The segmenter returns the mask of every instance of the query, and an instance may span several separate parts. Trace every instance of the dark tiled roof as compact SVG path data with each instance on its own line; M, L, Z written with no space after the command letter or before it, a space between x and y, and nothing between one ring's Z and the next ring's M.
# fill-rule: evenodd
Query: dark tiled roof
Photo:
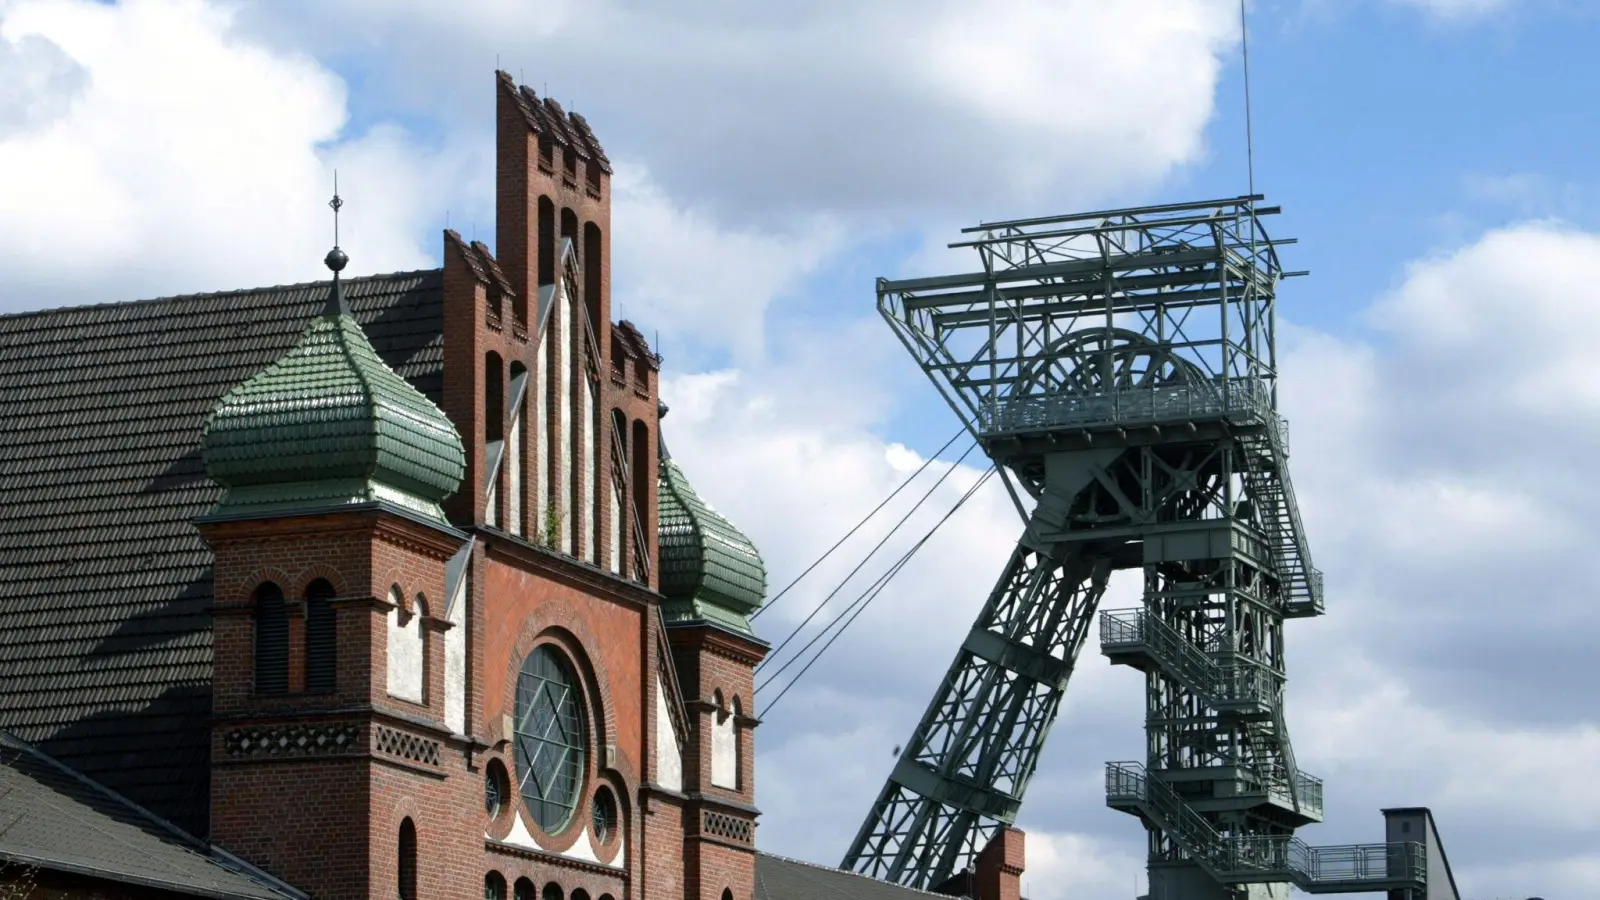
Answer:
M0 726L192 833L205 834L207 825L211 554L189 522L212 508L222 491L203 475L199 446L202 421L222 394L269 364L290 347L326 302L328 282L0 316L0 706ZM349 280L346 296L381 358L437 404L441 393L441 273L436 270Z
M869 900L949 900L942 896L849 872L757 852L755 864L756 877L755 900Z
M660 369L662 358L653 351L644 336L633 323L623 319L612 331L633 358L656 370Z
M213 852L208 846L0 730L0 859L46 869L82 874L114 881L164 888L193 896L258 900L285 900L303 895L238 862Z

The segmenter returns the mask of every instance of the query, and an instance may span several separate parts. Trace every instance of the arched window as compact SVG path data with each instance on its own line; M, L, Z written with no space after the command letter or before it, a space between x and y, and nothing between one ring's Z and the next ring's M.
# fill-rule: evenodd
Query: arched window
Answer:
M556 882L549 882L544 887L540 895L540 900L563 900L563 892L561 887Z
M584 224L583 233L582 252L584 291L584 298L591 322L598 333L602 325L601 318L602 237L600 228L592 221Z
M288 623L282 590L274 582L263 582L254 593L254 647L255 689L257 694L270 695L287 693L288 687Z
M538 252L538 282L540 286L555 283L555 215L553 201L547 196L541 196L538 201L537 224Z
M513 900L536 900L537 890L531 881L528 878L524 877L518 879L515 883Z
M332 601L336 593L333 585L326 579L316 579L306 588L305 669L305 688L308 693L332 693L336 690L337 668L337 652L336 613Z
M541 645L528 655L520 669L516 694L515 721L515 754L519 787L525 806L541 829L553 835L567 827L579 798L585 766L586 739L583 712L576 678L570 665L549 645Z
M580 888L573 890L570 897L570 900L590 900L590 895L584 890Z
M721 896L721 900L733 900L733 894L731 889L724 889Z
M574 251L581 250L578 246L578 220L575 212L569 208L562 208L560 216L560 234L563 239L572 241ZM578 256L581 264L582 257Z
M716 709L712 714L712 751L711 782L715 786L731 789L737 789L737 740L732 712L722 692L718 690L713 693Z
M415 827L411 818L407 817L402 822L399 833L398 860L398 891L400 900L417 900L417 836Z
M525 480L524 475L525 462L523 457L524 429L523 423L528 391L532 388L528 383L526 367L519 361L512 361L509 370L509 394L507 416L509 421L503 466L506 472L506 486L507 530L512 534L520 536L523 532Z
M504 878L500 873L492 871L485 876L485 900L506 900L506 883Z
M426 614L424 598L420 593L412 604L407 604L404 594L399 586L393 586L389 598L391 606L387 613L387 660L386 683L388 695L419 704L425 702L424 690L426 657L425 649L426 634L421 621Z
M504 371L502 359L498 353L491 351L486 355L485 366L485 403L484 412L486 441L502 440L505 415L504 406Z
M630 455L634 512L642 517L649 508L648 499L648 488L651 481L659 476L659 472L648 472L649 429L643 420L635 420L632 425L632 438ZM640 521L635 535L643 534L647 545L638 549L643 558L649 559L650 526L648 521Z

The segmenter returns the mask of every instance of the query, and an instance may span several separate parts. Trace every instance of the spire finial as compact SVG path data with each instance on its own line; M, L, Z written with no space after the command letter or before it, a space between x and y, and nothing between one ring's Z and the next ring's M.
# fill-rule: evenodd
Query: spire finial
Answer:
M339 212L344 203L337 193L337 173L335 169L334 176L334 194L328 205L334 212L334 246L325 258L325 265L333 271L336 279L348 262L348 256L339 248L339 233L338 224Z
M337 171L334 175L334 194L328 204L334 214L334 245L325 258L324 263L333 273L333 281L323 313L325 317L336 318L349 313L349 308L345 300L340 279L340 273L348 264L348 257L338 245L338 216L343 203L337 192Z

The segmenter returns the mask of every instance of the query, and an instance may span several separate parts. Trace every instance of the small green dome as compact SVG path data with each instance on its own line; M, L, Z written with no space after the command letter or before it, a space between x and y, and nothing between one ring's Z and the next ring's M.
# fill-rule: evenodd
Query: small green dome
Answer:
M201 439L206 473L228 490L212 515L232 517L330 510L348 504L382 502L446 523L440 502L458 489L465 472L463 445L451 422L433 403L383 363L346 307L337 269L326 309L310 323L294 347L267 368L227 393L207 418Z
M661 592L667 599L663 609L668 621L711 621L747 634L752 633L747 617L763 604L767 588L765 566L754 544L735 527L698 497L680 468L663 451L659 487L659 538L661 565Z

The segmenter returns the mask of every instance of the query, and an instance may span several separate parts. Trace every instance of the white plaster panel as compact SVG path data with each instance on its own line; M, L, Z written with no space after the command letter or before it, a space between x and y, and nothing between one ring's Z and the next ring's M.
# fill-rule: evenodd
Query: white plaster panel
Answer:
M542 541L550 500L548 466L548 429L546 391L549 383L549 369L548 334L540 333L536 357L535 376L530 382L530 388L534 394L534 408L533 477L535 485L535 507L532 518L535 525L535 538Z
M419 703L423 700L423 676L424 672L423 647L424 634L419 616L406 613L397 608L390 608L387 617L387 693L401 699Z
M581 544L580 555L592 564L598 564L596 538L598 534L595 497L595 479L597 464L595 453L594 428L595 389L594 384L585 373L579 373L582 380L580 419L581 423L583 466L581 473L581 507L583 511L584 527L580 536Z
M662 787L681 792L683 785L683 764L665 692L665 687L658 675L656 680L657 714L656 745L656 782Z
M738 750L735 718L729 711L724 709L713 714L715 720L712 727L711 770L711 778L713 785L736 790L738 783Z
M619 843L618 854L614 861L609 864L602 862L594 848L590 830L586 828L569 849L555 853L555 855L591 863L625 869L627 865L627 849L624 836L619 832L615 838ZM503 843L543 852L550 852L541 847L532 835L523 818L523 813L519 810L514 817L512 826L507 835L499 841ZM486 838L493 839L487 832Z
M610 510L610 552L609 567L610 571L621 574L622 570L621 562L622 558L622 511L619 493L623 488L619 486L608 492Z
M522 532L522 493L521 418L520 409L515 412L510 426L504 463L507 467L508 517L507 529L512 534L521 536Z
M469 579L464 576L458 580L455 596L449 598L448 619L454 627L445 632L444 712L446 725L456 734L465 734L466 678L467 587Z
M560 514L560 551L570 555L573 549L572 506L569 483L574 444L571 426L573 351L572 304L563 279L558 282L557 301L558 334L563 358L560 366L557 387L557 400L559 431L562 437L557 453L555 493L557 506Z

